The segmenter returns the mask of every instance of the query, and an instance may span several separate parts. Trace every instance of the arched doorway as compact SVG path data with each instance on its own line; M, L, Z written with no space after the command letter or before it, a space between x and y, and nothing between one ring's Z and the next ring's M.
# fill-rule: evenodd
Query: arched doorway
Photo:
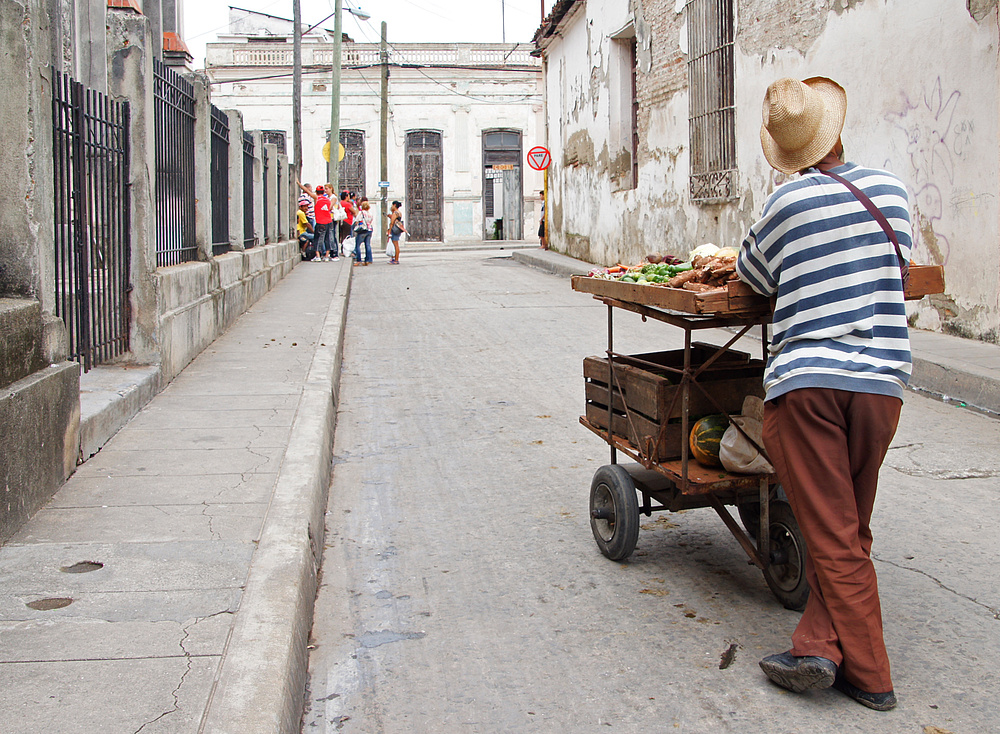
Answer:
M403 218L408 232L408 238L417 241L442 241L443 179L442 154L442 133L435 131L419 130L406 133L406 200L404 204Z

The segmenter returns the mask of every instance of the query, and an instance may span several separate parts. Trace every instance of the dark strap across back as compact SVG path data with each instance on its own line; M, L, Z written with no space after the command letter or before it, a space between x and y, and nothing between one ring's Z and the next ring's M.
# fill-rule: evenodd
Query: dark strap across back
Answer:
M878 223L894 246L897 254L904 294L909 284L909 265L902 255L898 240L894 231L883 214L867 195L852 183L843 177L830 171L818 169L822 173L838 181L847 187L852 193L864 206Z

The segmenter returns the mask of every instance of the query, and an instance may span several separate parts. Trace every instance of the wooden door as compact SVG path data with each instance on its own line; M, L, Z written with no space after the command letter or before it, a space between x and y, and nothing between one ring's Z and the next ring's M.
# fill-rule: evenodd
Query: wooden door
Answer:
M442 154L442 134L434 131L414 131L407 134L406 147L406 199L404 203L403 216L409 239L416 241L442 241L443 179Z
M340 142L344 145L345 151L344 159L340 162L339 173L339 184L341 190L347 190L357 194L358 199L367 194L366 189L365 162L365 136L363 131L347 130L340 130Z
M514 240L523 238L523 190L521 166L521 132L516 130L495 130L483 132L483 187L484 239L495 239Z

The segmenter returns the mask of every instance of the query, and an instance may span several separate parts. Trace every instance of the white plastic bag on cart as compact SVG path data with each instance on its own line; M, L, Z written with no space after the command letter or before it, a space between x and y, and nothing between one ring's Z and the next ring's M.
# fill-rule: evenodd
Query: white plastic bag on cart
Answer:
M741 416L735 416L732 420L735 425L730 425L725 432L720 444L720 460L727 471L740 473L755 474L773 473L773 467L753 443L763 447L762 427L763 415L763 401L757 396L747 396L744 401ZM737 425L742 428L746 435L740 431Z

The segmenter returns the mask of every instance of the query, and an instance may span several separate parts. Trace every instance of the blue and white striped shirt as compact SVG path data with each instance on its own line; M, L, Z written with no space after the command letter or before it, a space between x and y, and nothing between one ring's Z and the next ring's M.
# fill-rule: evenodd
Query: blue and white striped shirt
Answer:
M902 286L896 250L874 218L844 185L812 168L802 176L783 185L768 198L761 219L752 226L740 249L736 267L739 277L763 296L777 295L772 324L772 341L764 379L767 401L798 388L818 387L901 397L912 369ZM904 185L893 174L848 163L832 170L862 190L878 207L896 233L904 259L909 259L912 240L907 193Z

